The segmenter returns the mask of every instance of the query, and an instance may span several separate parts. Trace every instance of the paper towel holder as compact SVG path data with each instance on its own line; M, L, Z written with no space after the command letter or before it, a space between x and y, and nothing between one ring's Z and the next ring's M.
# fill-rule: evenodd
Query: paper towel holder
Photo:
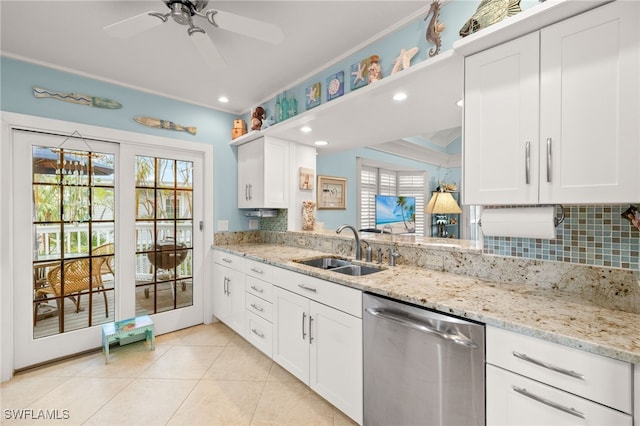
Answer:
M560 207L561 211L561 213L559 217L555 217L554 220L554 226L557 228L564 221L566 216L565 213L563 205L558 204L552 206L556 207ZM482 226L482 219L478 220L478 226Z

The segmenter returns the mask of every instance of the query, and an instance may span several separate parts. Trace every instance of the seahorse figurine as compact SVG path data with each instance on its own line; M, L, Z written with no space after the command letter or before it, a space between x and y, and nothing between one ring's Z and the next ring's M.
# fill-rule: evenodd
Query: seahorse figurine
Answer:
M429 50L429 56L432 57L439 53L441 46L441 40L440 33L443 32L446 26L443 22L438 22L441 7L440 0L433 0L427 13L424 19L426 21L431 14L431 19L427 25L426 36L426 40L431 43L435 44L435 47Z

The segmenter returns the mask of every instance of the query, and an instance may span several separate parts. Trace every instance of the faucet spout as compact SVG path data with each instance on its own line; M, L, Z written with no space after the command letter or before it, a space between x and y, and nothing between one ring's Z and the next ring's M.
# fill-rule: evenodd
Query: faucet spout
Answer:
M353 232L355 239L355 256L356 260L362 260L361 245L360 238L357 230L352 226L347 224L342 225L336 229L336 233L339 234L346 228L351 230Z

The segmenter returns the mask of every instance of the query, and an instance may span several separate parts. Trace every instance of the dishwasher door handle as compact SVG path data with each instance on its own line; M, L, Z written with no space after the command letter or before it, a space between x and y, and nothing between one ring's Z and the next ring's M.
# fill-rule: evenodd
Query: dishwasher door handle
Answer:
M393 321L407 327L454 343L463 346L473 349L479 348L476 344L465 336L458 334L445 333L430 326L405 317L395 311L383 309L371 308L366 308L365 312L369 313L370 315Z

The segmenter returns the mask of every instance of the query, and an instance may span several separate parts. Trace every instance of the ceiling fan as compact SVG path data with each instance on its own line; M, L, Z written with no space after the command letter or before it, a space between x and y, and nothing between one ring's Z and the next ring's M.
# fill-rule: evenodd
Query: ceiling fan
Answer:
M188 26L187 32L195 46L209 67L214 69L224 66L224 61L212 39L207 35L205 30L194 23L194 16L204 18L212 25L217 28L230 31L274 44L280 43L284 37L282 30L275 25L235 14L213 9L205 10L209 2L208 0L161 0L170 10L165 13L150 11L134 16L104 27L105 31L111 36L119 38L129 38L166 22L171 18L178 24Z

